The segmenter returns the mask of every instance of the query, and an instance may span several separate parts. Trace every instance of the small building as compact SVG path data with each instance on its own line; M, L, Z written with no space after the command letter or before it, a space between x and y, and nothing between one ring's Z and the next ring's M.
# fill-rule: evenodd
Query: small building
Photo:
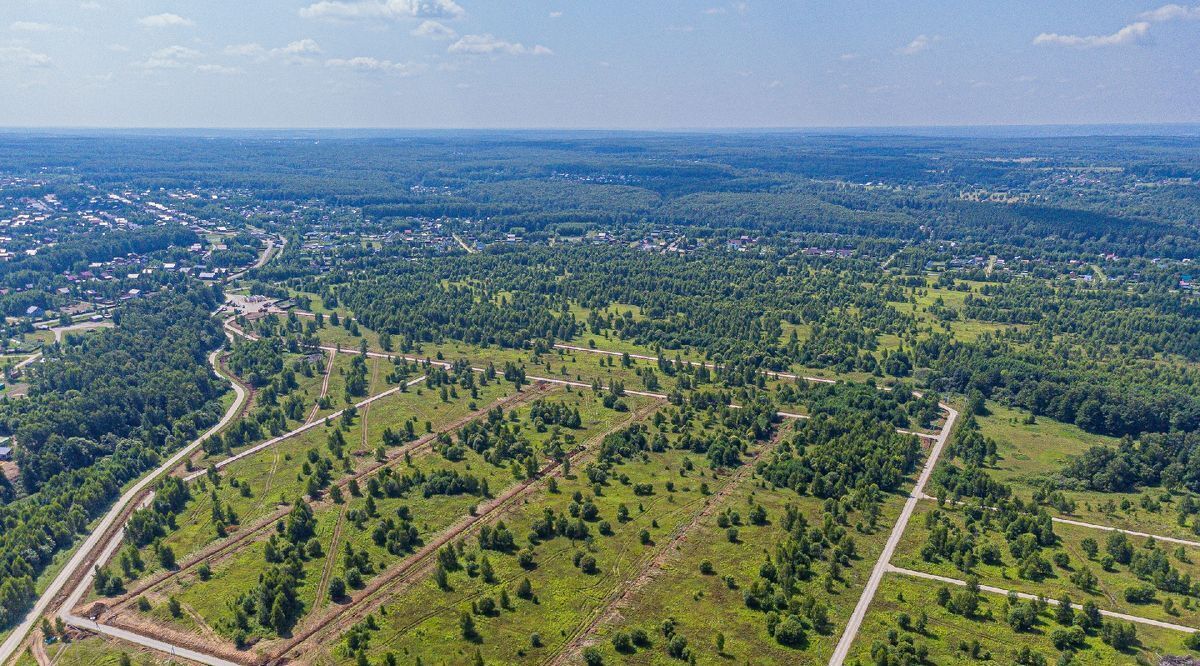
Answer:
M8 461L12 459L12 448L7 446L0 446L0 461Z

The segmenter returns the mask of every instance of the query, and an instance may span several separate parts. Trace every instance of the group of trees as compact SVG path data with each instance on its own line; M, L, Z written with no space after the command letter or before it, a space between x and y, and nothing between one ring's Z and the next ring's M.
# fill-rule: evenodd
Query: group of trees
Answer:
M920 447L914 436L897 433L890 425L877 421L869 414L847 410L830 415L821 414L796 424L796 434L766 464L762 472L766 479L777 486L790 488L800 493L824 499L843 497L872 487L883 492L892 492L915 470L921 455Z
M1062 476L1080 487L1107 492L1130 492L1140 487L1164 485L1169 488L1184 488L1193 492L1200 492L1200 436L1195 432L1175 432L1145 435L1137 441L1127 437L1117 447L1095 446L1070 461L1062 470Z

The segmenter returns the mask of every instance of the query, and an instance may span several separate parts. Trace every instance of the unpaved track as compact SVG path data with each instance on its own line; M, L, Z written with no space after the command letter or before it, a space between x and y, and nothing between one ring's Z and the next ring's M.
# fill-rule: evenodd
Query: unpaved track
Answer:
M327 360L321 389L316 402L313 406L305 421L307 423L313 422L320 410L320 401L327 396L330 379L333 369L335 354L330 352Z
M561 466L552 460L534 476L509 487L500 495L440 534L437 538L375 579L347 605L316 621L315 625L301 632L274 654L270 663L282 663L289 659L296 659L304 654L304 645L311 640L321 642L321 638L330 628L340 630L351 625L386 601L389 595L410 582L421 578L430 571L435 560L433 556L440 548L480 526L502 516L522 498L537 489L544 480L561 475ZM642 420L659 405L651 405L640 410L618 424L592 437L568 456L574 468L577 460L589 452L605 436L634 420Z
M589 643L589 639L597 628L614 620L619 616L621 608L629 603L635 594L658 575L669 558L677 552L677 548L704 519L723 506L725 502L755 470L757 463L763 456L776 448L785 434L780 428L769 441L763 444L751 459L743 462L726 480L720 489L712 496L685 522L676 527L668 540L624 585L616 586L597 609L589 620L574 633L572 639L546 658L545 663L557 666L565 664L574 659Z
M335 524L329 547L325 555L325 561L322 567L322 572L315 596L314 607L322 605L327 595L330 580L343 527L348 504L342 507Z

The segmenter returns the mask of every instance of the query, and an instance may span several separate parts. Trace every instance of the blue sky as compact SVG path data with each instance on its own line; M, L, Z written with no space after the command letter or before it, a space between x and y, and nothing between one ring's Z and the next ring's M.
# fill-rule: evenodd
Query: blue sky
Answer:
M1200 122L1200 5L1115 1L799 1L365 0L4 0L0 5L0 126L192 127L637 128L692 128Z

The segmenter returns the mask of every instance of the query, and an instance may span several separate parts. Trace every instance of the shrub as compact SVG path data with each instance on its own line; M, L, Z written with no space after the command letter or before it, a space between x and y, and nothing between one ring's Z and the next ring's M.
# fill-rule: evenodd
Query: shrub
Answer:
M775 638L777 642L783 645L791 647L802 647L806 642L806 633L803 624L799 618L794 615L788 615L775 627Z

